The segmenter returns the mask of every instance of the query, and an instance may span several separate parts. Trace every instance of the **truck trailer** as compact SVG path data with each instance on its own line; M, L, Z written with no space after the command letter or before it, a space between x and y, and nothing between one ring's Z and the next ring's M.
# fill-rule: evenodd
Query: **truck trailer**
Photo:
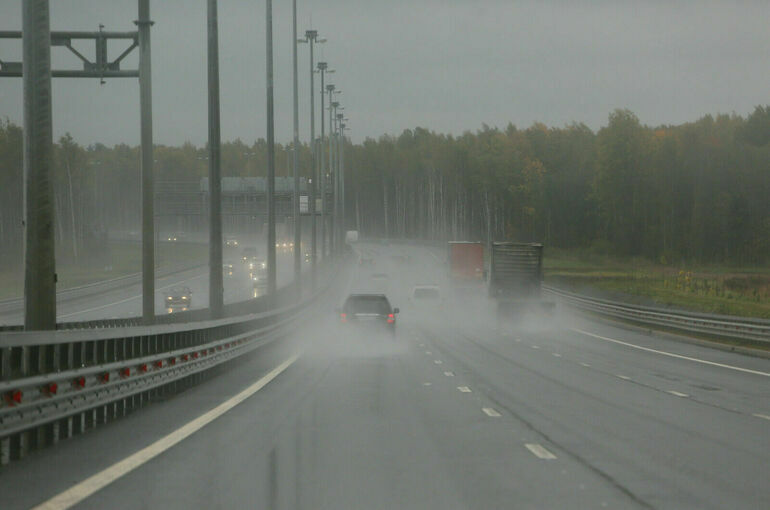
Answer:
M448 243L448 256L450 276L452 283L460 286L480 284L483 282L484 274L484 248L482 242L458 241L452 241Z
M488 290L488 296L496 301L496 311L498 323L502 320L514 318L528 312L552 312L555 306L553 302L544 301L541 296L541 289L543 278L543 245L538 243L498 242L492 242L491 247L489 267Z

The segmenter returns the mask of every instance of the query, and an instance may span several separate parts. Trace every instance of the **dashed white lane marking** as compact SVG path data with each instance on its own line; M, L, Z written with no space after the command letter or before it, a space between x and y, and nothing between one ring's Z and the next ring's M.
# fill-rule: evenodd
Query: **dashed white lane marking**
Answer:
M449 377L453 377L456 375L451 371L445 371L444 374L445 376Z
M487 407L485 407L481 409L485 414L491 417L499 417L502 415L498 412L493 408Z
M591 365L587 363L581 362L580 361L580 365L584 367L591 367Z
M759 413L754 413L753 416L764 419L769 420L770 420L770 415L767 415Z
M515 338L514 341L520 343L522 340L519 338Z
M440 365L443 364L442 360L434 360L434 364Z
M734 370L763 376L770 377L770 373L714 362L658 350L602 336L578 329L574 328L570 328L574 331L599 339L637 349L662 355L695 362Z
M555 357L561 357L562 355L558 353L553 353L551 354Z
M626 380L631 380L631 378L627 376L619 374L615 374L615 376L621 379Z
M56 510L69 508L79 503L111 483L132 471L185 439L227 412L260 390L283 372L297 360L300 354L296 354L282 363L253 384L231 398L141 450L107 468L35 507L32 510Z
M540 444L528 443L524 445L530 452L536 456L541 459L550 460L556 459L556 456Z
M466 393L470 393L471 391L471 389L469 387L465 386L458 386L457 389L461 392Z
M433 384L429 382L425 382L424 384L423 382L423 386L430 386Z
M669 390L666 392L675 396L685 398L690 396L687 394L672 390Z
M531 345L531 348L534 349L538 349L541 348L537 345Z
M427 355L431 355L433 353L430 351L425 351L426 356Z

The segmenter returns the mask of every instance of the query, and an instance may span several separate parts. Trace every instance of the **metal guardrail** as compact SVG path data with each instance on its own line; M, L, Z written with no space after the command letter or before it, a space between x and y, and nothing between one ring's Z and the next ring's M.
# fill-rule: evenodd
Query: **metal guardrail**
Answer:
M558 297L570 307L607 317L615 318L649 326L681 331L699 333L722 338L745 341L762 345L770 345L770 320L688 312L675 312L661 308L633 305L602 299L588 297L549 286L543 286L543 290Z
M59 330L48 332L8 332L0 334L0 466L21 457L32 448L39 448L122 416L158 395L177 391L177 387L195 384L214 372L214 368L280 338L291 324L311 310L314 303L333 287L337 275L332 271L324 285L313 295L298 304L286 304L294 297L292 286L285 287L272 300L262 299L260 307L275 307L270 310L215 320L102 329ZM233 303L231 311L252 307L255 303Z

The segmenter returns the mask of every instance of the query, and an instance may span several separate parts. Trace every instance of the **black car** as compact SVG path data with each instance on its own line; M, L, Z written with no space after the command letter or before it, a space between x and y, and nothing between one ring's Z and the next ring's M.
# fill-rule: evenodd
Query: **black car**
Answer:
M399 308L393 308L385 294L350 294L341 309L339 309L341 323L356 326L378 328L387 331L393 336L395 336L396 328L396 316L399 312Z
M188 286L174 286L166 293L165 306L168 312L170 313L176 310L185 311L189 309L191 302L191 296L192 292Z

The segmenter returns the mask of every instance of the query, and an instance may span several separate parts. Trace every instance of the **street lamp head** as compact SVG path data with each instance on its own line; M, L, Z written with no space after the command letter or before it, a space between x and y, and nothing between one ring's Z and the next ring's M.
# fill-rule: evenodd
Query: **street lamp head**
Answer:
M335 85L331 84L327 84L326 87L327 91L333 91L335 89Z
M318 62L317 65L318 70L319 70L323 71L327 69L328 65L327 66L327 62Z
M335 101L330 103L330 108L337 108L339 106L339 102L338 102Z
M316 39L318 34L317 30L306 30L305 35L307 40L312 40Z

